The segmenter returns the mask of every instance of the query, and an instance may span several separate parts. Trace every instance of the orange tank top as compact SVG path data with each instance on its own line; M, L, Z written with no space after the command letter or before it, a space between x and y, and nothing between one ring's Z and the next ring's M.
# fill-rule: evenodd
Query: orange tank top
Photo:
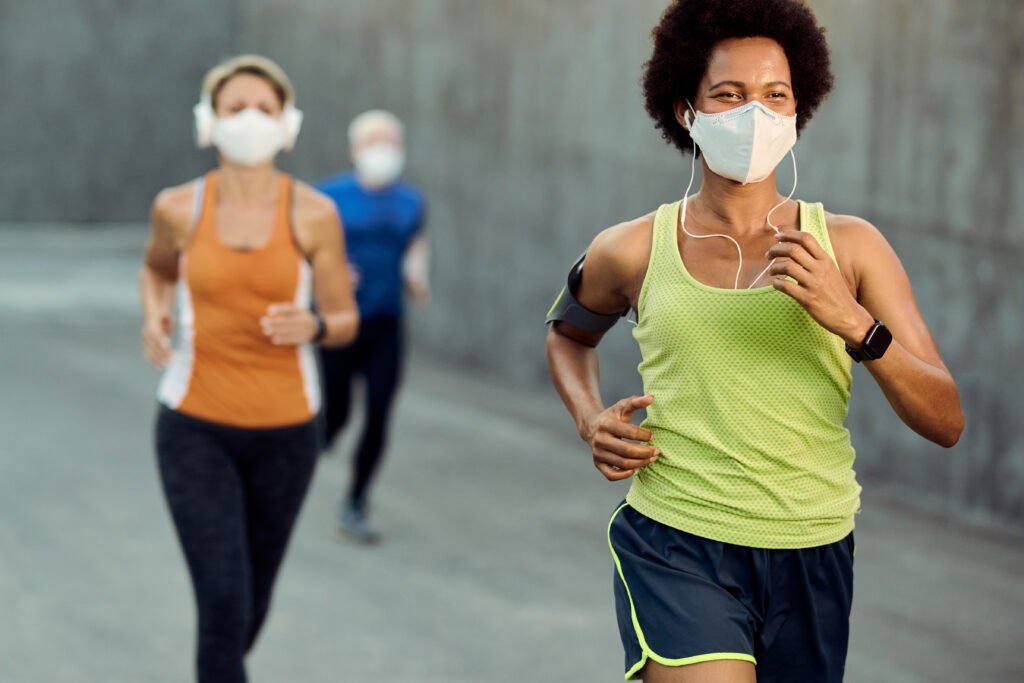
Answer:
M263 333L259 321L272 303L292 302L305 309L311 305L312 270L293 240L290 217L292 181L287 175L281 178L275 219L267 244L248 251L227 246L221 240L216 226L217 176L213 171L196 182L196 205L192 235L180 258L177 297L178 327L174 353L160 383L158 398L162 404L188 415L213 422L247 428L271 428L305 423L314 417L320 406L319 383L312 346L274 346Z

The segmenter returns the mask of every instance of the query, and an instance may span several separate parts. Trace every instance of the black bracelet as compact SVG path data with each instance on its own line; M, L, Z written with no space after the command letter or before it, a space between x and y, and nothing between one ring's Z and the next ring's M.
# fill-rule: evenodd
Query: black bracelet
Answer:
M311 343L319 343L326 337L328 329L325 321L323 317L317 314L316 319L317 328L315 333L311 340Z

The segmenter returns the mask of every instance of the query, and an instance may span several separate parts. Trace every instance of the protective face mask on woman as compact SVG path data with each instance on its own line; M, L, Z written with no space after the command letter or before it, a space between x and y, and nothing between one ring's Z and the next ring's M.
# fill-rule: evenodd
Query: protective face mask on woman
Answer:
M796 116L787 117L771 111L757 102L718 114L709 115L697 112L691 120L692 105L687 101L690 110L684 117L695 147L691 156L691 175L680 207L680 227L686 235L694 239L721 238L729 240L736 247L739 261L733 287L738 290L743 264L742 248L734 237L722 233L693 234L685 227L689 194L695 175L696 146L699 146L710 169L719 175L743 183L758 182L768 177L788 152L793 160L793 186L788 196L770 209L765 219L768 226L777 233L780 228L771 222L771 215L793 197L798 181L796 159L791 150L796 140ZM752 288L768 271L776 259L772 259L747 287Z
M718 175L746 184L759 182L769 176L785 155L791 150L797 139L796 128L797 117L778 114L757 101L716 114L694 112L692 119L688 111L685 117L691 138L700 149L709 168Z
M354 158L354 163L359 179L371 187L382 187L390 185L398 179L404 169L405 155L403 149L391 144L379 143L367 147L359 151Z
M214 121L211 136L212 142L227 159L235 163L246 166L255 166L271 160L284 146L286 138L284 123L281 119L277 119L255 108L248 108L236 114L226 117L219 117Z

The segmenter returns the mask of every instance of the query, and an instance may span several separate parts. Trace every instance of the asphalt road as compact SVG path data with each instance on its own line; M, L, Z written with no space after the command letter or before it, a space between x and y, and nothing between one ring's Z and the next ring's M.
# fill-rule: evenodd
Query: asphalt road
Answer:
M621 680L622 658L612 607L612 565L604 537L608 517L626 489L600 479L551 390L524 393L413 354L397 410L389 454L377 492L374 512L385 535L383 544L367 550L334 539L332 520L346 476L351 433L335 452L322 460L281 575L272 614L249 665L255 683L369 681L472 683ZM138 228L99 227L89 232L41 227L0 230L0 605L0 683L182 682L190 679L194 617L190 587L161 495L151 445L156 375L138 354L134 287L141 234ZM1024 545L1021 538L933 517L872 494L869 487L857 528L856 588L847 682L895 683L946 681L1009 683L1024 681Z

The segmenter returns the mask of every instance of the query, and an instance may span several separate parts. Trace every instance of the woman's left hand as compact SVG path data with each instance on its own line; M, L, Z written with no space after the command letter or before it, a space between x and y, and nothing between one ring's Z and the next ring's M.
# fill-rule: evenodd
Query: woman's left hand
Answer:
M810 233L787 230L778 232L775 237L778 241L768 252L768 256L777 259L769 268L773 287L796 300L820 326L842 338L851 345L859 345L875 320L870 313L858 303L833 260Z
M298 307L291 302L271 304L268 308L266 315L259 319L263 333L269 338L272 344L280 346L296 346L310 342L317 332L317 322L316 317L310 310Z

